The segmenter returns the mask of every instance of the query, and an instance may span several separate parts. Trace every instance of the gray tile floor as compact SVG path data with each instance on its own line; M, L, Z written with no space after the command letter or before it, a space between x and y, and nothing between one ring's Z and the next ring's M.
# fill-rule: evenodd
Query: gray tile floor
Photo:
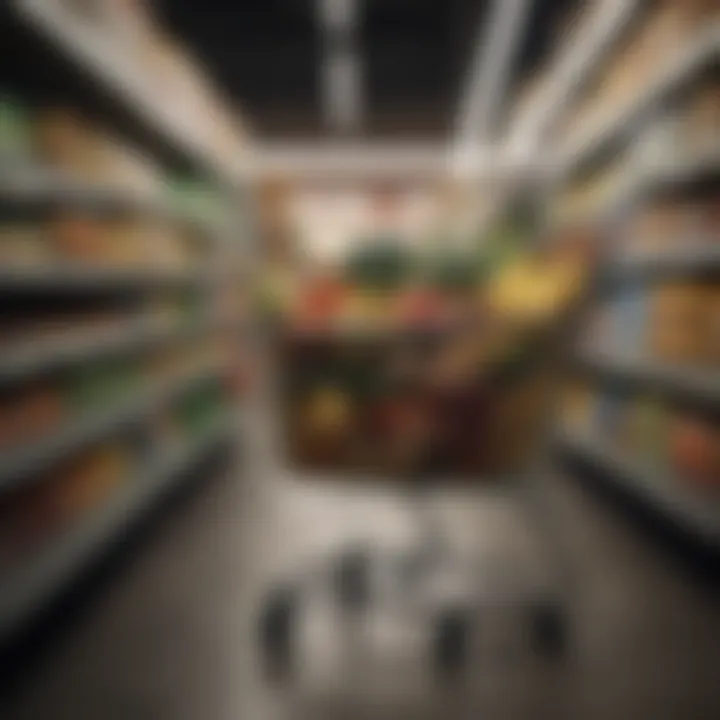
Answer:
M254 424L243 433L253 452L245 454L244 470L213 481L169 513L83 614L75 630L37 671L20 700L2 716L8 720L106 720L136 718L184 720L264 720L268 718L533 718L690 720L720 717L720 615L716 602L655 544L613 510L566 478L551 478L546 489L555 527L573 567L574 653L565 664L542 662L526 650L510 613L494 611L475 647L473 667L466 681L451 692L434 686L424 660L424 618L392 605L375 613L361 631L374 640L351 656L345 627L337 622L320 593L312 597L303 631L304 660L296 689L283 692L267 688L258 671L253 643L254 617L267 582L288 572L300 573L307 563L342 542L369 537L377 547L398 548L412 542L414 523L405 503L389 494L347 492L296 480L272 465L271 440ZM486 504L450 496L439 503L461 551L481 545L509 548L519 556L532 544L501 505L489 511Z

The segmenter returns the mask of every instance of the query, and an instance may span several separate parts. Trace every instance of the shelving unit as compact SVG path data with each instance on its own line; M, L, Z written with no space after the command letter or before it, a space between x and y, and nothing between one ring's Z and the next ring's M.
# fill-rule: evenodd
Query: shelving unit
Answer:
M558 440L561 449L600 473L605 480L621 491L633 496L636 500L660 514L667 520L714 552L720 554L720 504L708 502L707 498L698 497L680 489L675 480L659 471L650 470L620 455L605 445L600 439L578 435L565 435Z
M221 232L219 226L196 214L172 204L161 196L135 192L110 185L92 184L75 179L70 175L57 170L30 165L9 172L0 168L0 203L22 206L45 207L50 206L75 208L100 213L113 213L169 220L196 230L210 242Z
M135 479L134 483L119 493L98 512L66 533L59 541L47 548L11 578L0 597L0 643L8 641L52 601L61 588L67 587L115 544L122 540L125 534L175 486L180 478L216 449L225 446L231 441L235 427L229 418L196 440L191 446L165 449L150 463L144 475Z
M580 362L582 369L601 381L617 384L639 391L644 390L680 403L709 411L716 411L720 409L720 378L717 372L706 368L693 368L652 361L624 360L613 356L585 355Z
M695 242L680 248L653 253L649 252L627 254L623 257L619 257L607 267L607 281L612 285L634 282L657 282L661 280L702 275L717 275L720 270L720 248Z
M82 417L76 422L53 433L49 438L32 443L27 447L20 447L5 456L0 474L0 493L12 491L37 479L44 470L65 458L77 453L129 424L139 422L149 413L169 403L198 384L206 381L218 371L205 370L158 385L155 381L140 387L130 400L121 403L111 409L88 413L88 417Z
M584 409L581 420L573 413L558 434L560 449L608 483L634 497L637 502L714 551L720 550L720 499L715 488L703 492L684 475L690 465L679 443L669 449L671 433L685 431L689 421L708 429L717 421L720 404L720 373L708 349L703 356L672 357L660 312L671 303L662 292L670 285L690 304L688 286L715 287L720 276L720 254L714 229L696 224L677 233L677 237L655 236L648 226L628 223L664 203L682 203L699 192L708 199L720 176L720 155L716 144L703 150L687 144L687 132L695 143L695 135L680 124L661 126L650 151L636 152L647 128L658 131L657 121L667 119L670 108L682 110L703 77L710 83L720 58L720 18L709 13L705 22L698 23L674 53L665 53L642 90L614 107L605 105L595 121L581 121L579 131L561 144L556 196L579 187L580 195L567 195L571 207L589 208L584 216L573 217L572 226L588 228L603 243L604 259L598 278L594 315L587 326L589 347L582 336L576 366L583 394L577 397ZM695 310L677 311L676 317L693 317L704 310L702 301L693 299ZM548 231L551 237L563 230L558 225ZM677 123L686 122L684 113L677 112ZM658 149L659 137L665 142L662 154ZM640 459L654 453L658 461ZM657 334L651 335L650 328L658 325ZM668 433L657 440L652 433ZM588 188L594 203L587 203ZM586 428L579 434L578 422ZM686 327L695 327L689 318Z
M127 326L111 331L90 333L88 337L51 339L32 342L19 343L5 350L0 358L0 385L19 381L38 374L99 359L136 352L143 349L190 341L201 338L211 330L222 328L222 323L209 321L201 323L181 323L176 327L168 327L163 324L150 324L143 322L128 322Z
M109 128L112 152L129 148L127 157L164 170L163 181L178 170L210 184L228 208L227 217L209 217L180 195L175 201L167 191L145 189L148 183L114 182L114 178L88 176L87 167L79 174L38 157L10 157L0 171L0 222L44 222L58 212L92 223L123 222L135 233L144 223L161 228L184 253L195 252L190 262L179 264L155 253L150 261L126 261L119 250L107 262L64 257L57 242L41 261L17 262L0 257L0 296L15 325L26 323L24 313L51 312L54 330L29 324L18 337L3 338L0 353L0 404L39 380L57 384L56 393L81 392L62 384L93 371L92 401L69 412L45 432L21 442L0 446L0 492L4 505L0 526L11 533L18 497L32 508L34 492L45 511L55 506L72 487L58 470L108 448L123 456L123 476L89 508L81 504L45 537L28 539L30 550L8 568L2 566L4 543L14 548L15 536L0 536L0 650L115 544L122 541L132 525L202 461L233 443L238 409L226 383L237 347L238 315L218 312L218 299L236 283L240 256L235 241L243 218L235 213L233 229L228 222L246 190L247 157L238 141L237 152L214 152L209 135L189 126L177 108L144 86L144 74L133 67L134 53L73 16L68 5L40 0L13 0L0 10L2 22L0 90L22 93L27 85L36 107L43 108L42 88L51 87L51 97L79 110L104 142ZM128 392L107 394L108 363L123 363L129 357L142 371ZM110 312L99 328L90 321L74 330L74 317ZM45 224L37 234L42 243L57 229ZM171 322L165 317L164 307L175 304ZM195 361L198 350L209 353L205 362ZM97 239L91 230L86 231L84 243ZM209 400L206 387L216 393Z
M36 268L10 267L0 268L0 293L27 293L48 292L74 294L81 292L90 293L122 291L147 292L163 287L170 288L201 286L208 283L209 276L200 274L171 271L132 269L115 269L68 263L48 268Z
M703 30L701 37L694 37L675 55L665 60L665 64L644 90L627 105L608 113L609 117L602 117L587 130L583 130L576 138L571 137L566 148L560 151L560 165L565 176L571 175L594 158L611 144L623 137L630 139L647 114L652 115L663 100L681 87L713 62L717 61L720 54L720 22L716 21Z
M143 133L170 154L201 170L202 174L216 179L234 190L244 182L247 168L240 153L235 161L211 153L189 128L183 126L182 118L173 107L158 100L149 89L142 84L140 67L133 64L135 58L131 55L119 52L105 41L101 33L73 22L66 8L59 3L52 3L45 0L12 0L20 20L42 41L49 42L72 66L72 71L84 74L103 95L109 95L113 104L121 106L133 124L139 127Z
M520 195L528 187L527 176L546 186L546 175L559 173L560 164L555 158L562 153L554 151L546 156L545 137L572 104L588 82L588 78L600 67L636 17L642 5L638 0L598 3L593 11L586 14L580 27L570 33L557 57L548 70L548 76L532 105L518 118L505 146L505 152L511 155L516 152L527 156L527 162L517 162L517 168L498 202L484 223L483 233L501 222Z

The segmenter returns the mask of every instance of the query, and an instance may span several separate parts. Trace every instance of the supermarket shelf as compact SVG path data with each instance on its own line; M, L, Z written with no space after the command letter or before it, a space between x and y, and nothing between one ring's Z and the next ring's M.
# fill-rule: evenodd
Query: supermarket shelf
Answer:
M0 203L15 205L51 205L77 208L95 212L131 213L185 224L211 236L216 235L219 230L216 224L176 206L158 194L141 193L109 184L91 184L75 178L64 172L33 166L17 166L11 170L5 169L0 174Z
M620 455L595 438L577 435L564 435L559 440L561 449L597 470L610 483L633 497L677 527L715 552L720 551L720 504L714 504L704 498L695 496L676 482L668 473L651 471Z
M160 101L146 82L140 67L132 64L133 54L123 53L97 29L87 26L72 17L64 4L45 0L12 0L12 11L23 27L33 33L36 45L49 42L55 51L51 56L52 65L62 64L71 77L79 76L85 79L85 90L91 89L104 106L111 105L114 112L122 115L124 124L133 126L135 131L144 135L148 145L165 156L181 159L184 164L219 180L231 188L239 189L244 181L244 170L241 158L217 156L206 148L193 129L187 126L183 116L174 105ZM47 57L47 48L37 47L42 57Z
M130 353L141 348L196 337L206 329L199 324L176 327L153 326L147 323L132 322L117 330L101 333L90 333L87 338L76 340L55 337L47 340L17 343L14 347L0 349L0 383L6 384L19 381L43 372L123 353ZM221 326L218 322L210 325L210 329Z
M558 61L549 70L551 80L546 85L541 96L525 114L519 127L513 131L512 141L522 147L532 147L537 148L549 129L561 118L583 88L597 67L601 66L608 54L636 16L642 4L637 0L628 0L624 2L597 3L593 13L587 16L577 31L573 33Z
M550 233L551 237L565 227L574 227L580 225L599 227L611 230L618 219L622 218L625 210L646 199L662 193L685 193L693 188L707 187L707 183L714 183L720 180L720 147L673 163L667 162L659 164L643 173L632 175L611 193L611 197L600 203L597 208L589 212L553 221Z
M50 544L48 548L26 567L10 576L4 583L0 597L0 643L6 642L65 590L87 569L102 557L115 542L121 541L127 531L161 500L183 477L184 472L190 470L211 453L230 441L233 431L232 422L228 419L187 447L167 451L152 462L146 472L116 494L103 508Z
M0 471L0 495L34 483L39 480L42 473L50 467L132 423L190 389L195 385L207 381L213 374L211 368L163 383L151 383L134 394L130 400L120 403L110 410L106 409L88 413L73 423L66 425L50 437L6 453Z
M638 389L645 389L662 395L684 404L713 411L720 411L720 375L716 371L700 368L690 368L652 361L641 361L625 360L608 356L588 354L580 360L581 366L587 371L602 378L625 385L629 384Z
M665 250L655 253L635 253L615 260L607 269L607 279L612 283L633 280L652 280L673 277L691 276L713 274L720 272L720 247L707 244L701 245L697 247L688 246L674 250Z
M720 148L714 148L703 153L679 162L658 167L655 172L651 173L643 183L648 191L661 191L666 188L673 189L707 181L720 179Z
M195 272L164 272L160 270L128 269L107 268L66 264L58 264L50 268L25 267L0 267L0 292L5 293L11 292L16 293L58 292L75 294L85 292L107 292L149 290L165 287L198 285L208 281L210 276Z
M630 105L624 107L607 120L591 126L591 130L581 136L579 140L570 140L570 148L561 152L562 165L566 174L572 174L606 147L632 129L645 113L651 111L653 107L717 59L720 54L720 22L715 22L705 29L701 38L692 42L670 60L653 82L648 83L644 92L636 96Z

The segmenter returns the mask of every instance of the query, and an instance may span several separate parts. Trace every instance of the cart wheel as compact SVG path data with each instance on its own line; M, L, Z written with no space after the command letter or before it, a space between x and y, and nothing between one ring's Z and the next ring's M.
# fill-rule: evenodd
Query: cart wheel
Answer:
M294 587L282 586L274 589L269 593L262 607L259 620L259 641L264 669L268 678L275 681L286 679L292 674L293 668L295 634L297 623L299 604L299 593Z
M368 607L371 597L371 579L372 557L370 551L365 549L350 549L341 554L337 561L334 573L335 588L340 606L344 610L351 613L361 612Z
M469 614L466 609L456 608L445 608L437 617L433 628L431 649L433 669L437 678L444 681L450 681L458 679L467 666L471 639L471 624Z
M544 656L559 657L566 655L568 644L568 626L567 615L562 604L557 601L543 601L532 607L530 620L531 624L531 636L534 647Z

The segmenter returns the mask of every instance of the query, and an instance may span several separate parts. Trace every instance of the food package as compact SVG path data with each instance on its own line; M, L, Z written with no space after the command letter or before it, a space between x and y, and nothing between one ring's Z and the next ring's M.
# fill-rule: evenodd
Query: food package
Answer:
M629 404L622 428L618 435L622 450L630 457L655 468L666 467L667 463L668 424L669 418L667 407L658 399L651 397L639 397Z
M709 284L690 282L663 283L654 291L651 332L651 344L653 355L659 360L673 363L704 364L711 356L710 338L711 320L710 305L715 293Z
M66 394L75 412L79 414L87 411L110 408L118 401L129 396L139 383L139 370L137 361L123 360L110 360L95 363L91 366L82 368L71 374L65 387Z
M13 390L0 398L0 447L7 449L18 447L38 439L59 426L64 416L65 408L61 392L51 384L38 382L26 387Z
M720 367L720 283L715 282L708 287L707 296L707 317L706 321L707 343L707 354L706 359L709 366L715 368Z
M564 390L561 411L563 429L571 433L581 433L592 430L595 397L593 391L586 383L574 382Z
M79 517L96 509L130 474L131 455L127 447L117 441L90 451L71 461L61 468L53 483L54 508L61 523L71 522Z
M146 264L146 259L150 252L150 247L145 241L142 223L134 219L121 219L123 220L105 221L104 230L108 255L107 260L113 267L144 268Z
M88 126L82 118L71 109L59 107L51 107L39 111L35 125L36 143L41 160L48 164L67 171L76 176L93 182L102 177L105 164L103 153L103 141L98 132Z
M19 98L11 94L3 92L0 95L0 157L5 162L9 160L22 161L28 160L33 152L32 123L27 107Z
M107 230L107 224L101 220L90 216L65 211L58 214L48 222L48 233L55 257L60 261L99 264L106 264L112 249Z
M0 267L39 267L48 262L51 256L50 245L43 227L36 222L17 220L13 221L0 219Z
M595 406L595 415L594 426L601 437L606 438L613 443L618 440L618 433L622 426L624 416L627 406L627 399L617 395L603 392L599 394Z
M602 344L598 346L601 352L626 359L640 359L644 357L647 349L648 317L648 295L645 287L628 287L618 291L607 303L603 325L605 332Z
M681 238L686 237L689 223L687 208L684 204L671 201L657 201L638 211L632 220L628 231L629 245L627 252L644 256L667 250L672 250Z
M717 425L698 417L681 414L672 421L670 433L670 455L673 469L677 475L679 481L698 489L719 491L720 487L720 430Z
M192 262L192 256L190 242L177 228L164 224L154 223L147 224L141 229L142 241L146 256L147 264L167 271L187 269Z
M706 151L717 153L720 149L720 84L716 79L702 85L686 110L686 119L683 136L684 144L688 149L688 154L694 157L699 157Z

